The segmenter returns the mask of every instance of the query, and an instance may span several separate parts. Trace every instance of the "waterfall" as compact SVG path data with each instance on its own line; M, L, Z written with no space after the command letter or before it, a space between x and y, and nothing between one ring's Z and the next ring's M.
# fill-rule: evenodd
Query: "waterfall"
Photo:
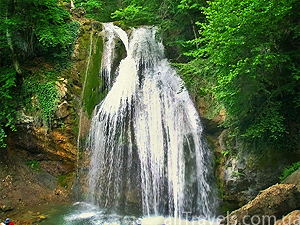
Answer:
M112 66L114 58L116 57L114 53L115 41L116 37L119 37L122 41L125 47L127 52L128 52L128 38L126 33L120 28L116 26L115 26L111 23L107 23L104 27L104 31L106 34L107 41L106 39L103 55L102 62L101 68L102 66L102 77L106 84L107 88L111 88L113 75L112 74Z
M92 120L88 146L91 150L91 159L89 175L89 181L90 201L94 204L109 208L119 208L140 207L145 215L168 215L180 218L186 212L211 219L215 212L215 198L210 183L212 171L211 166L211 156L203 139L203 128L197 112L182 81L164 56L164 49L162 43L157 40L157 29L153 27L144 27L132 30L129 39L123 30L109 23L105 25L106 41L102 66L102 74L111 85L107 96L95 109ZM127 55L120 63L113 77L112 74L112 67L114 44L117 39L122 39Z

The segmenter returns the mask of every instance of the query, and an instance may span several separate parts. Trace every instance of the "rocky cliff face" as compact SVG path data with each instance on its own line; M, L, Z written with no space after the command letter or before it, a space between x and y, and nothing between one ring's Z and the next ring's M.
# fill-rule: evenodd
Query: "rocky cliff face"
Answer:
M42 119L39 111L26 115L24 111L20 109L18 123L14 132L10 132L7 138L7 148L0 151L0 191L0 212L4 213L2 217L9 216L14 218L14 224L31 224L35 221L41 220L45 217L34 211L37 206L52 203L64 203L69 202L72 195L72 187L74 183L76 175L77 159L77 136L75 132L76 125L75 121L77 116L75 111L72 93L68 88L68 79L62 78L56 83L61 96L54 116L51 121L51 125L45 125ZM23 208L30 208L32 211L23 216L19 216Z
M277 184L270 187L260 192L254 199L238 209L229 214L226 218L221 221L220 220L220 224L260 224L258 225L273 224L277 225L286 224L293 225L299 224L300 220L300 210L299 212L300 204L300 170L298 170L292 174L284 180L281 184Z
M257 153L236 138L230 137L228 130L219 127L226 117L226 113L223 109L216 116L211 116L209 100L202 98L196 100L198 106L198 110L202 118L204 124L207 141L215 156L215 172L220 195L220 213L225 214L242 206L248 202L254 199L259 192L279 182L279 178L286 165L290 164L295 158L299 158L299 155L294 154L290 157L282 150L278 151L271 149L266 149L264 153Z
M283 218L283 216L296 209L300 206L299 199L300 201L300 194L295 184L276 184L261 192L256 198L245 205L241 208L233 212L226 218L219 223L228 225L233 224L259 224L263 225L267 224L270 225L275 223L279 219Z
M20 211L21 207L30 207L51 202L68 202L72 196L77 169L83 174L87 173L89 162L89 152L78 148L78 137L84 142L89 129L89 115L87 107L92 108L100 101L94 98L100 91L102 85L88 88L91 92L81 95L86 74L90 73L97 78L100 70L96 65L100 64L98 59L101 49L97 49L97 43L101 43L101 24L84 18L84 11L79 9L72 12L74 17L81 23L81 29L74 53L74 67L64 72L56 84L60 93L60 99L50 128L44 125L38 112L29 115L20 109L20 117L16 132L11 132L7 140L8 148L0 152L0 211L8 216L13 215L17 218L16 211ZM280 153L269 151L263 157L258 157L240 143L228 137L228 131L218 127L227 115L224 110L213 118L208 116L207 109L210 105L203 99L199 99L198 104L200 113L203 119L209 145L214 152L216 161L215 167L220 193L220 200L224 212L233 210L254 199L260 191L276 183L281 172L289 160L284 158L284 152ZM82 176L80 181L83 193L85 192L86 176ZM87 60L90 56L91 69L87 68ZM124 50L120 49L120 56L117 60L121 60ZM35 213L33 217L37 220L42 219ZM88 78L87 82L93 83L93 78ZM278 186L269 190L279 190ZM18 224L27 224L23 221ZM86 103L82 97L87 99ZM291 179L292 184L295 179Z
M75 46L73 61L73 67L63 71L56 82L56 86L60 97L52 119L50 124L45 124L39 110L29 113L20 108L18 123L16 127L17 131L8 133L7 141L7 148L0 151L0 214L2 210L3 217L9 216L13 217L15 225L22 224L32 224L46 217L40 214L37 206L53 203L69 203L76 194L74 190L79 158L85 153L78 149L78 137L83 141L89 129L89 117L85 105L90 103L84 102L82 92L87 73L87 60L91 52L95 56L95 52L93 47L102 41L99 37L102 25L97 22L86 19L82 9L72 10L73 18L80 22L81 27L77 42ZM98 77L99 71L93 70L94 74ZM89 93L88 101L93 93ZM98 93L96 88L91 90ZM94 62L101 65L101 61ZM94 45L90 44L91 40L93 40ZM36 104L34 100L31 104ZM30 207L30 211L25 210Z

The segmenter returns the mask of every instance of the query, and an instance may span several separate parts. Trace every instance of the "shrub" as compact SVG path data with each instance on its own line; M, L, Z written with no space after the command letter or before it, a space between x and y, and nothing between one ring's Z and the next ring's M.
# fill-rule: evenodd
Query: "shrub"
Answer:
M26 164L27 165L33 170L36 171L41 171L41 169L40 165L38 161L27 161Z
M290 175L294 172L300 168L300 161L295 163L294 163L291 165L287 166L284 170L282 174L279 178L281 182Z

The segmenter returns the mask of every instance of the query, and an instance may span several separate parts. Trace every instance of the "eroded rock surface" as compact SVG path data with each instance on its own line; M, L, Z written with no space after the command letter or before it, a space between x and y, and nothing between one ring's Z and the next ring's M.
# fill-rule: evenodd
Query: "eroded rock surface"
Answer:
M293 211L287 215L285 216L281 219L276 221L277 222L273 225L299 225L300 223L300 210L296 210L294 211Z
M300 194L295 184L276 184L261 192L256 198L245 205L241 208L233 212L219 223L228 225L233 224L260 224L264 225L269 224L274 224L277 219L296 209L300 206Z

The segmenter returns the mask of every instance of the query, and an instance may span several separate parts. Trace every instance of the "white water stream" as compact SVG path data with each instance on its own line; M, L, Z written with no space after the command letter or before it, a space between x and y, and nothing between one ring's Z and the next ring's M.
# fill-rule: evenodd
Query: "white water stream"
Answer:
M210 185L211 174L211 157L203 139L203 128L197 112L182 81L164 56L164 49L162 43L157 40L157 29L153 27L144 27L133 30L129 38L123 30L110 23L105 25L106 40L102 63L103 75L110 89L106 97L96 108L93 116L89 138L89 146L92 152L89 179L90 203L109 208L123 208L135 207L140 208L144 216L171 216L175 218L184 218L185 212L208 219L213 218L216 208L216 200ZM115 43L118 38L122 41L128 56L121 61L116 73L112 75Z

